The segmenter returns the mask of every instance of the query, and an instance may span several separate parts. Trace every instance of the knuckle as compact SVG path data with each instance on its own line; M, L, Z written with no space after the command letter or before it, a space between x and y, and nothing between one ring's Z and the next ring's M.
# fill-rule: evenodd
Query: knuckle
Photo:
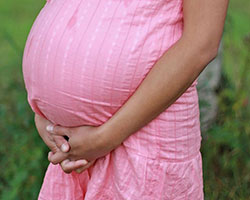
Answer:
M51 161L50 162L54 165L59 164L53 160Z
M57 161L51 158L47 159L54 165L58 164L58 162L55 162Z
M64 164L60 164L63 171L65 172L66 170L66 168Z
M53 133L59 135L61 134L63 130L62 127L58 126L59 125L54 125L53 129Z
M68 168L63 165L62 168L64 172L68 174L71 173L71 169Z
M57 150L58 149L54 146L51 146L50 148L52 152L56 152Z
M56 161L51 159L50 162L54 165L58 164Z
M53 135L54 134L58 132L58 126L53 125L52 128L53 126L52 131Z

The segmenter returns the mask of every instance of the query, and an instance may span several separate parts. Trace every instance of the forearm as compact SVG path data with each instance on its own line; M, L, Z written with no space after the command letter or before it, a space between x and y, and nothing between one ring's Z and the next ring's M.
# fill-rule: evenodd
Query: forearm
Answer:
M119 145L122 142L129 136L147 124L165 110L180 97L199 75L204 68L216 54L213 50L202 51L200 45L196 45L189 39L182 38L170 49L161 57L142 82L135 92L129 99L120 109L120 110L116 113L103 125L103 129L110 130L105 137L112 141L115 146Z

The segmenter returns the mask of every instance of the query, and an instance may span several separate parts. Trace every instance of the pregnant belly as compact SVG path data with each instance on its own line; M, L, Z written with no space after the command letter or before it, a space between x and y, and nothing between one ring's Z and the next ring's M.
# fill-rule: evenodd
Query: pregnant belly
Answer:
M53 123L65 126L96 125L100 125L110 118L126 101L133 93L159 58L181 35L182 23L177 23L173 26L158 26L160 22L153 10L144 8L143 12L136 15L134 13L138 6L131 4L129 8L117 1L109 1L109 3L94 0L87 4L82 4L82 0L63 1L55 0L46 4L39 14L31 30L26 43L23 60L23 67L24 79L28 95L28 100L33 110L38 113L43 115ZM172 33L175 28L175 36L169 41L169 34Z

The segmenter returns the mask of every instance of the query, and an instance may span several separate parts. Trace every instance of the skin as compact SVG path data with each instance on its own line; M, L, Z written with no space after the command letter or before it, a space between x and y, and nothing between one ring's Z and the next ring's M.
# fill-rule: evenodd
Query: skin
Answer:
M99 158L107 154L119 146L124 140L154 119L165 110L180 97L199 75L204 69L208 63L216 57L223 31L228 4L229 0L183 0L184 24L183 36L167 51L161 57L134 93L124 105L109 120L99 127L84 126L73 128L69 128L56 126L47 130L46 128L50 122L40 117L36 121L36 125L39 133L44 141L52 151L47 158L54 164L60 163L62 168L67 174L74 170L80 173L89 167ZM63 138L64 134L69 137L68 142ZM85 158L89 163L84 162Z

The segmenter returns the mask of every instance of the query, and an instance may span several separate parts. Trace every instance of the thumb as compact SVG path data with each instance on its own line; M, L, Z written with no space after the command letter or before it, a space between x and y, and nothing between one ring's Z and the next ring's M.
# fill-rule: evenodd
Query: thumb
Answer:
M69 151L70 150L70 146L67 140L62 136L55 135L54 134L53 139L56 145L61 151L65 153Z

